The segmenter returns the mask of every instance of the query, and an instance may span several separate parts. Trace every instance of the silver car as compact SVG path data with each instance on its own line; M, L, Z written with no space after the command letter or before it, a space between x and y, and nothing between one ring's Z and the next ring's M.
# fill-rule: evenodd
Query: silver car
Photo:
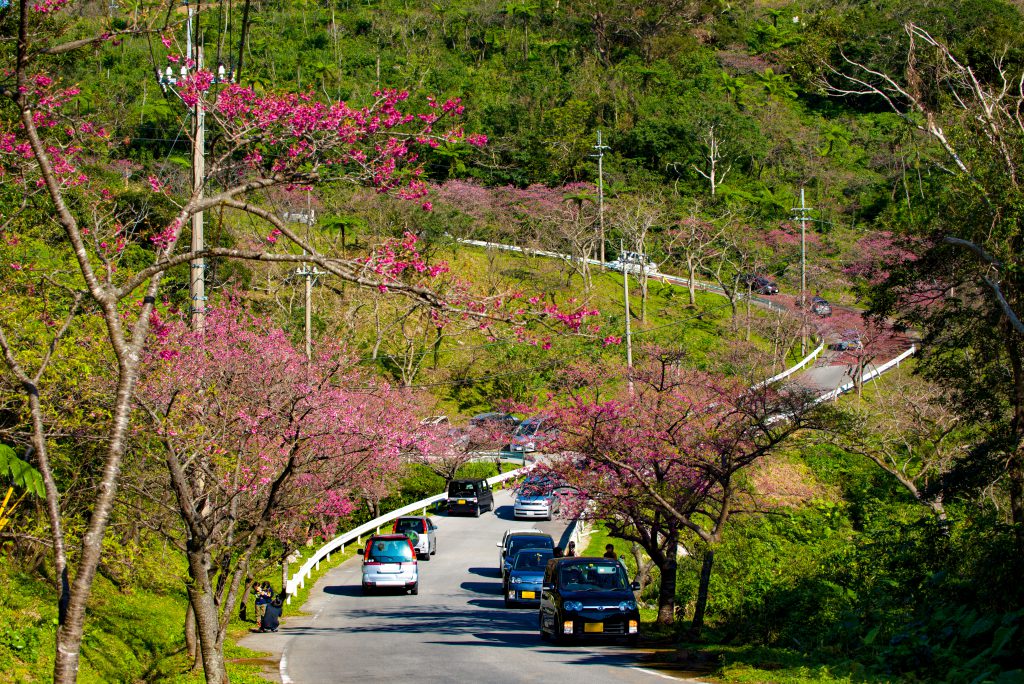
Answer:
M553 514L558 510L558 499L554 494L551 487L527 483L522 486L517 493L514 505L514 515L515 519L526 518L538 518L551 521Z
M419 575L415 549L407 536L400 534L389 535L375 535L369 539L364 550L362 569L362 589L365 594L381 588L399 588L417 595Z

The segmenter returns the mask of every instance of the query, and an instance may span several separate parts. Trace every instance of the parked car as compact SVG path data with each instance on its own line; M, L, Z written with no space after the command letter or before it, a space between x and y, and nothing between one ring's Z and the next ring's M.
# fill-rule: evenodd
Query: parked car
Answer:
M554 542L551 536L539 530L533 529L508 529L504 534L502 540L495 545L500 549L499 560L499 567L501 571L503 582L507 578L512 559L516 552L525 548L554 549Z
M830 344L829 348L835 351L843 352L863 349L863 344L860 338L860 333L854 329L843 333L837 341Z
M745 285L754 293L765 295L773 295L779 293L779 289L775 282L764 276L750 273L741 276L740 280Z
M549 479L535 479L531 478L523 482L517 490L514 505L514 515L515 519L528 518L540 518L546 520L551 520L553 516L558 510L560 502L555 493L556 483Z
M508 456L522 456L525 460L525 454L533 452L555 437L555 433L547 428L547 418L536 416L522 421L512 434L509 444L502 450L502 454Z
M545 570L539 614L539 630L541 639L552 638L557 642L593 637L602 638L625 638L632 646L639 637L640 616L634 594L640 588L637 582L630 583L625 568L618 560L587 557L570 557L549 560Z
M640 253L631 251L623 251L615 260L607 263L607 267L612 270L623 271L633 274L638 274L642 272L647 275L654 275L659 272L657 264L648 260L646 256Z
M489 412L476 415L469 419L469 423L463 432L464 447L469 451L477 451L487 449L498 449L509 442L512 434L522 421L514 414L498 412Z
M504 602L506 607L518 604L530 604L539 605L540 601L543 578L547 562L553 557L553 550L545 548L527 548L516 553L510 565L509 575L504 594Z
M449 484L447 498L447 509L449 513L469 513L477 517L485 510L493 510L494 503L492 490L486 479L480 478L476 479L464 479L452 480Z
M381 588L400 588L412 594L417 594L419 586L419 573L416 552L410 539L403 534L373 535L367 542L363 555L362 574L362 589L365 594Z
M428 516L404 516L396 519L392 531L397 534L404 534L410 539L419 559L424 560L429 560L431 555L437 554L436 527Z
M813 296L808 303L808 307L811 312L821 317L830 317L832 314L832 308L828 301L819 296Z

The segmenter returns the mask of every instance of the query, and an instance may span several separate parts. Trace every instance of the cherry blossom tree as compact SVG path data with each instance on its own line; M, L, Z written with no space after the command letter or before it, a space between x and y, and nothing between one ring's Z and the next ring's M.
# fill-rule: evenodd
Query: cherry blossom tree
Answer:
M418 443L415 401L357 372L358 359L339 349L321 346L311 360L293 346L285 332L267 320L254 318L236 305L209 312L204 330L195 332L182 323L153 322L157 341L146 356L138 397L161 443L178 511L187 534L180 544L189 566L188 594L198 628L200 650L207 681L225 681L223 644L233 607L253 556L268 540L284 544L285 552L313 532L332 532L336 521L353 510L353 492L390 480L401 464L401 454ZM310 530L310 520L320 521L326 529Z
M733 515L748 512L741 476L750 466L774 452L798 431L816 426L819 409L813 409L808 396L764 386L749 388L739 381L684 368L681 353L651 349L649 360L633 373L633 390L610 399L595 399L589 383L573 383L554 415L559 434L550 466L577 488L577 510L592 499L598 516L610 516L616 532L642 545L662 571L659 595L659 621L669 622L674 611L675 547L682 531L693 535L704 546L704 559L692 628L694 636L702 630L714 554Z

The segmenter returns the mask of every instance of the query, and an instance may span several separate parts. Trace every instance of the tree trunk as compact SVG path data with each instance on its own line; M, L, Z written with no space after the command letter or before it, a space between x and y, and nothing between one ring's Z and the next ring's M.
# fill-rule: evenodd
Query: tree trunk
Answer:
M657 624L671 627L675 618L677 573L677 561L675 557L675 545L671 544L668 548L668 552L659 564L660 577L658 603L658 611Z
M709 546L704 555L699 584L697 599L694 614L689 633L689 637L693 640L699 640L703 628L710 580L714 557L714 552L713 547Z
M194 609L190 601L186 610L184 629L184 638L186 651L190 658L195 658L197 651L197 640L195 616Z
M199 639L199 650L202 660L206 684L224 684L228 681L224 657L219 645L219 622L214 592L209 573L211 561L208 553L193 538L186 552L191 580L188 589L189 600L193 608Z

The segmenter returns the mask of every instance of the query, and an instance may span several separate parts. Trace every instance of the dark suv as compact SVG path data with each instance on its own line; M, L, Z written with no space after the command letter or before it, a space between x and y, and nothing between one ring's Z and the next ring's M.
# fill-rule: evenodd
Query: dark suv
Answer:
M471 513L477 518L483 510L492 510L494 505L492 489L486 479L459 479L450 482L447 495L448 513Z
M543 581L539 620L540 638L545 639L551 637L557 642L593 637L602 638L625 638L631 646L635 644L639 636L640 616L634 594L639 588L638 583L630 583L625 568L618 560L592 557L570 557L553 559L547 564Z
M780 293L777 284L764 276L753 274L744 274L741 278L741 282L750 288L753 293L764 295L772 295Z

